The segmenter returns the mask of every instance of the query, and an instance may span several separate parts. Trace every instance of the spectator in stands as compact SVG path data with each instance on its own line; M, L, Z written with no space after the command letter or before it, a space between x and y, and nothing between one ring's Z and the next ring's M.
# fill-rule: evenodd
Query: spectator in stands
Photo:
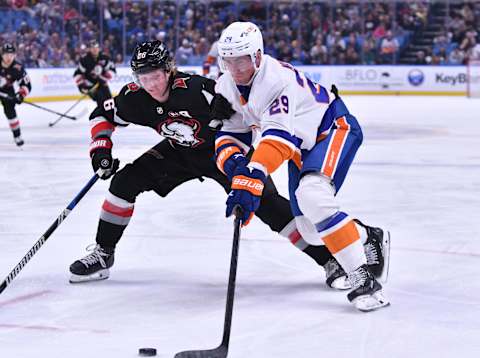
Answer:
M460 50L467 52L473 48L476 44L476 35L477 35L476 31L472 30L471 31L467 31L467 32L464 38L460 44L459 46Z
M346 50L345 55L345 64L354 65L361 63L360 62L360 58L353 44L349 44Z
M424 65L428 64L426 57L426 55L424 51L421 50L416 52L416 58L415 63L420 65Z
M363 54L363 63L368 65L372 65L376 63L376 44L375 40L371 37L367 37L364 41L362 46Z
M380 51L381 62L386 64L390 63L390 64L394 63L396 59L396 55L399 49L399 44L397 39L393 37L392 31L387 31L386 36L381 40Z
M452 65L460 65L464 63L465 56L463 51L461 51L457 46L449 55L448 57L447 64Z
M323 36L320 32L316 37L315 43L313 47L311 48L310 53L310 60L312 64L326 64L328 60L328 51L326 47L323 43Z
M480 43L477 43L471 50L469 54L469 60L480 61Z
M189 64L189 59L194 53L193 49L188 39L184 38L182 41L182 45L177 49L175 56L176 63L179 65L185 65Z

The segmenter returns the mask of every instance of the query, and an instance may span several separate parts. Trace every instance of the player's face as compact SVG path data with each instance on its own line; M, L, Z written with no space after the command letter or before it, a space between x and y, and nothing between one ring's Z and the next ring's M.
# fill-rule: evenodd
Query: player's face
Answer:
M169 73L168 73L161 69L159 69L143 74L138 74L137 77L141 85L152 97L156 98L163 97L167 91L168 87L169 79Z
M2 61L8 66L13 62L16 56L14 53L4 53L6 54L2 54Z
M90 50L91 54L95 57L97 57L99 55L100 49L101 48L94 46L96 47L91 47Z
M235 57L226 57L222 58L226 68L232 76L237 85L244 85L248 84L255 72L255 68L250 56L246 55L245 56Z

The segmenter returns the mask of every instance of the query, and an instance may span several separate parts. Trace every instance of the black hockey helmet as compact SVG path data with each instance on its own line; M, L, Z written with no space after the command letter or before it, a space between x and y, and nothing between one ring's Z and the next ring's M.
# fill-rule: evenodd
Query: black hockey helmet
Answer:
M88 48L99 48L100 46L98 41L94 39L88 42Z
M162 69L168 72L173 69L174 63L173 59L171 56L169 51L164 43L158 40L143 42L135 47L130 64L134 74L146 73L158 69Z
M16 53L16 49L14 45L11 43L4 43L2 47L2 54L7 53Z

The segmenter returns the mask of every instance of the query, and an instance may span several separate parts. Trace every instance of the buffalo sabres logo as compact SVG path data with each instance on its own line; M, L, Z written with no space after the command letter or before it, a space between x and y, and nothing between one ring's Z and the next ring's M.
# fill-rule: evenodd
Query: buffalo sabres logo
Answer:
M160 124L158 128L159 133L167 138L172 142L179 145L186 147L195 147L203 143L205 141L197 136L201 128L200 124L197 120L188 118L189 119L177 118L169 118Z
M162 113L163 115L164 111L162 107L157 107L156 109L157 113L161 115Z

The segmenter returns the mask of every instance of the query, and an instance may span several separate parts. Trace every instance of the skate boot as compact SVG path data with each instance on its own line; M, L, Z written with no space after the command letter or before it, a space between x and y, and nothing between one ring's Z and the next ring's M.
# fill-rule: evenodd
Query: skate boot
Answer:
M358 219L354 219L355 222L366 230L367 234L367 240L364 245L364 250L370 272L381 282L383 283L387 282L389 269L390 251L390 234L388 231L384 232L381 228L372 227L365 225Z
M346 273L343 269L339 264L336 259L332 258L327 261L327 263L323 266L326 274L326 283L329 287L340 290L346 290L351 288L351 285L349 281Z
M14 138L15 144L20 147L24 145L24 142L21 136L17 136L15 137Z
M112 249L108 250L97 244L92 250L91 245L87 247L87 251L91 251L91 253L81 259L74 262L70 267L70 271L72 274L70 278L70 283L79 283L107 279L109 276L109 268L114 264L114 250Z
M348 300L353 303L358 310L365 312L371 311L389 305L389 301L384 297L381 284L377 282L377 281L373 275L369 270L367 265L363 265L358 268L349 274L349 280L353 288L353 290L347 294Z

